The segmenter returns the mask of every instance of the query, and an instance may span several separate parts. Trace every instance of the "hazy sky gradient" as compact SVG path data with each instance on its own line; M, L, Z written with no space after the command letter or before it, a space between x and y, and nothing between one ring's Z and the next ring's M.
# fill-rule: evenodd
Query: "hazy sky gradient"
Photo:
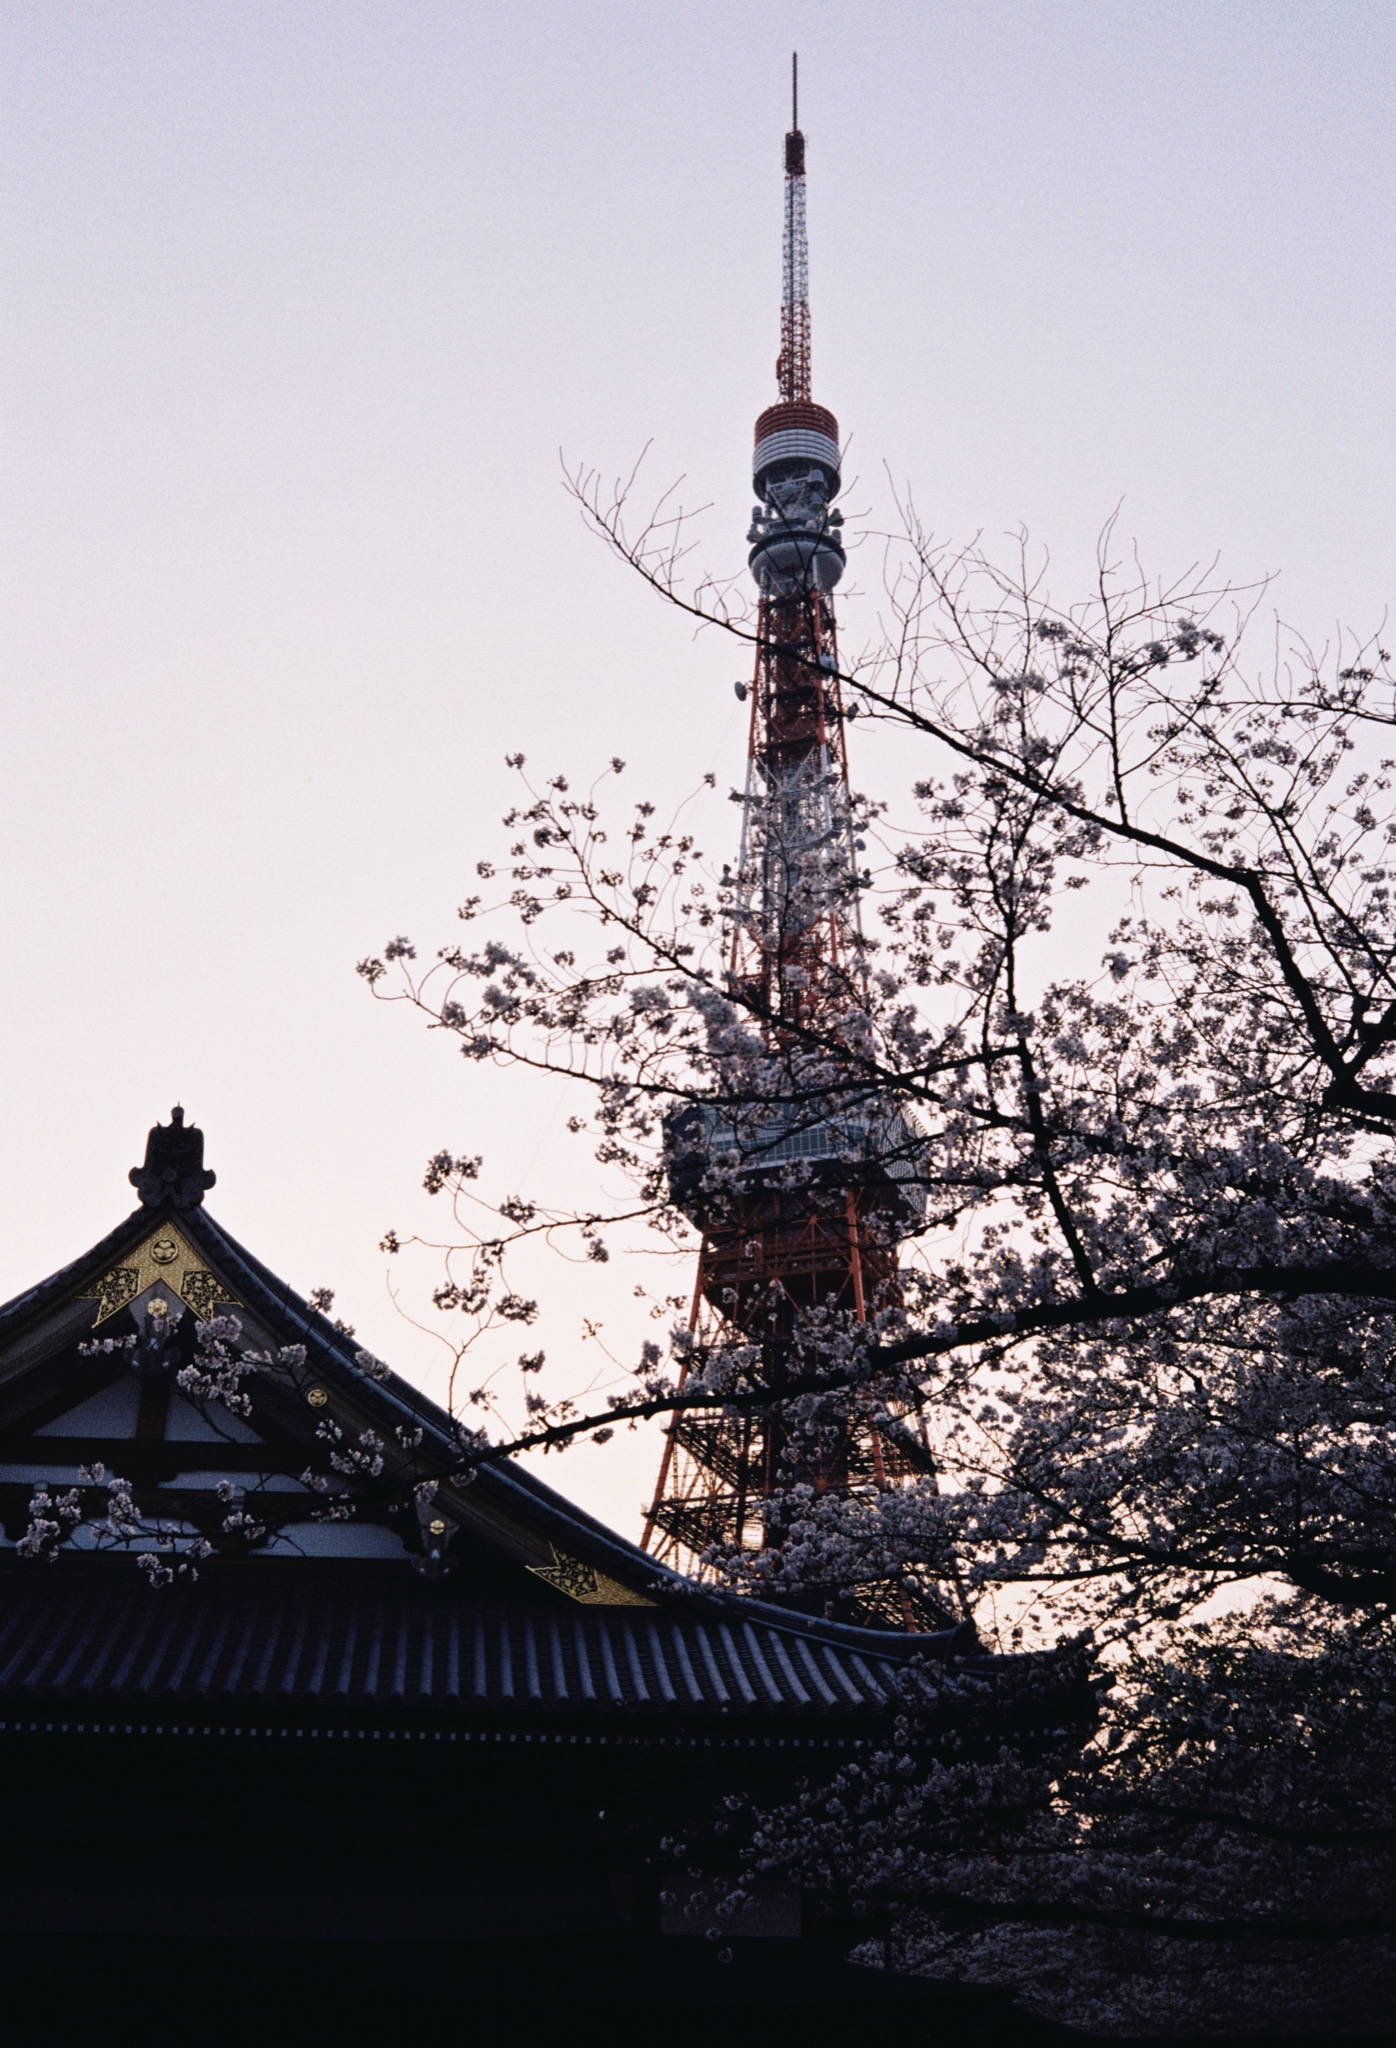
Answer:
M421 1161L443 1144L492 1156L508 1186L558 1166L560 1096L481 1074L360 988L353 963L397 930L440 944L506 795L505 750L579 774L622 751L636 792L741 772L732 648L691 638L588 541L559 486L559 452L618 471L650 440L656 484L685 473L714 569L741 565L752 417L775 395L781 158L789 49L798 44L809 147L815 388L853 439L851 507L886 517L886 464L937 531L962 539L1028 525L1067 592L1113 508L1158 571L1218 553L1235 579L1279 573L1269 608L1320 641L1338 620L1375 627L1393 595L1393 103L1396 7L1364 0L1009 4L390 4L9 1L3 12L5 720L0 1296L33 1282L120 1220L147 1124L179 1097L208 1132L218 1216L295 1285L329 1284L372 1344L433 1384L433 1344L394 1315L376 1240L426 1219ZM629 1348L627 1271L560 1284L549 1341L569 1373L583 1305ZM653 1459L647 1445L550 1473L630 1527Z

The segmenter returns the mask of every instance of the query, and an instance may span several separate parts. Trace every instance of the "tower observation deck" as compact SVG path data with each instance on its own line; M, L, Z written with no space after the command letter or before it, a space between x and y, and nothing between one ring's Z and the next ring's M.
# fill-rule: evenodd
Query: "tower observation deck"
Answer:
M858 1084L856 1059L840 1067L837 1045L857 1042L868 1011L867 966L859 915L861 849L849 784L833 593L845 569L838 420L812 399L804 139L796 99L784 150L785 192L779 398L756 419L748 564L758 590L757 649L750 695L748 765L727 970L728 985L762 1038L761 1077L671 1116L667 1130L671 1198L703 1234L691 1317L696 1347L735 1340L752 1348L773 1394L809 1359L809 1332L821 1317L869 1319L896 1299L899 1241L925 1217L922 1139L909 1118ZM714 1548L758 1549L779 1538L781 1496L797 1486L822 1494L882 1489L933 1467L922 1433L909 1425L879 1429L850 1402L795 1430L775 1406L732 1417L680 1413L668 1431L643 1543L658 1558L699 1572ZM799 1597L846 1619L916 1628L944 1626L945 1611L894 1587L824 1595L813 1587Z

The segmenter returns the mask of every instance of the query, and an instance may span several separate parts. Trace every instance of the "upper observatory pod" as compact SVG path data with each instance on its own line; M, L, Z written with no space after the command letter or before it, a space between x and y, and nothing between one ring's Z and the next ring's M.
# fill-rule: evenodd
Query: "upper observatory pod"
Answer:
M844 573L846 557L841 535L842 515L828 506L840 487L837 423L831 412L808 399L786 399L767 409L757 421L753 477L758 498L749 535L749 565L764 596L777 600L798 600L815 588L829 594Z
M823 471L825 500L833 500L841 488L840 457L837 419L828 409L805 397L781 400L761 413L756 423L752 481L758 498L769 501L771 485L797 479L803 480L813 466Z
M755 489L758 501L751 515L749 566L763 597L788 601L814 591L831 592L843 574L843 514L828 509L839 486L839 421L808 397L795 397L770 406L755 423Z

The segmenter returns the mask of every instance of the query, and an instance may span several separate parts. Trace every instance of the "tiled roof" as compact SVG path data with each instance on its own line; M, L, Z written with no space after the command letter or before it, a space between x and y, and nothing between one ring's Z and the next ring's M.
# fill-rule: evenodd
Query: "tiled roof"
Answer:
M0 1572L0 1719L48 1703L123 1701L145 1707L381 1708L683 1717L778 1712L816 1720L884 1709L893 1691L898 1661L839 1645L760 1619L656 1609L579 1607L543 1593L472 1596L453 1581L431 1584L394 1566L308 1568L263 1560L208 1571L196 1586L153 1589L130 1562L60 1562L11 1565Z
M0 1566L0 1690L126 1691L202 1696L371 1699L600 1710L866 1712L882 1703L879 1678L913 1657L946 1658L978 1648L970 1627L914 1636L802 1615L686 1581L511 1460L482 1466L456 1508L479 1542L534 1570L566 1560L589 1568L647 1603L642 1609L570 1608L523 1573L499 1594L501 1610L468 1606L461 1572L440 1585L423 1585L406 1562L373 1569L360 1585L343 1561L315 1566L268 1558L211 1566L196 1589L153 1591L129 1562L110 1561L110 1582L88 1558L89 1581L70 1557L51 1567ZM458 1444L451 1418L396 1373L381 1381L365 1377L356 1364L357 1345L199 1208L178 1212L177 1227L277 1342L304 1342L316 1373L389 1441L403 1429L419 1437L421 1469L447 1474L441 1499L448 1513ZM0 1345L23 1348L43 1318L57 1314L63 1326L51 1342L72 1342L69 1310L90 1300L97 1279L147 1237L165 1212L139 1209L90 1252L0 1309ZM451 1691L440 1673L461 1669L468 1635L471 1688L480 1641L485 1642L486 1690ZM143 1643L152 1676L138 1679L124 1652ZM396 1689L380 1676L389 1665L417 1675ZM297 1412L308 1444L314 1439L310 1411ZM227 1636L215 1658L209 1631ZM263 1664L274 1677L252 1683ZM527 1672L542 1673L532 1694Z

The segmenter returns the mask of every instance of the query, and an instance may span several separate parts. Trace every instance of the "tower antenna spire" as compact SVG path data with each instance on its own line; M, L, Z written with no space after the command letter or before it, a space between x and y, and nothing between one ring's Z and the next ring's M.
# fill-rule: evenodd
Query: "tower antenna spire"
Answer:
M792 126L784 139L785 196L781 346L776 368L781 401L809 400L811 396L811 333L808 294L808 250L806 221L805 138L798 125L798 54L792 52Z

